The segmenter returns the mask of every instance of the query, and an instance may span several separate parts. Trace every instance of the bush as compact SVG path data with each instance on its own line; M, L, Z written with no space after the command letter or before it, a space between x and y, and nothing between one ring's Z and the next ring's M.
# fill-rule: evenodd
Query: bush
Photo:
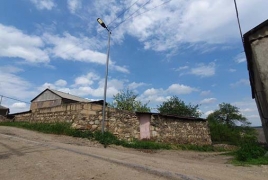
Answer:
M146 140L134 140L131 142L124 142L122 145L122 146L131 148L140 149L171 149L171 146L167 144L154 142Z
M223 151L223 149L219 149L219 148L217 149L210 145L202 145L204 146L197 145L185 144L183 145L178 145L178 148L184 150L188 150L199 151L204 152L219 151Z
M236 160L241 161L247 161L253 159L257 159L261 157L263 157L266 152L266 150L262 147L254 140L251 138L247 139L246 139L240 144L240 148L237 152L236 150L235 156Z
M120 145L121 143L116 136L109 132L104 132L103 135L101 131L97 131L95 132L94 133L94 139L101 143L102 144L106 146L112 144Z

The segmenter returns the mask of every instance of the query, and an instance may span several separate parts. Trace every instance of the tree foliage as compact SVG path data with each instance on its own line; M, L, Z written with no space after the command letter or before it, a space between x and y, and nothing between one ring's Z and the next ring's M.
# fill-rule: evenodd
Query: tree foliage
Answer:
M199 105L185 104L185 102L181 100L176 96L174 96L168 99L168 100L163 102L162 104L158 106L158 110L161 114L170 115L185 116L196 117L200 117L201 115L201 114L198 109L199 107Z
M127 90L124 91L124 90L121 91L115 95L113 97L114 103L113 101L112 107L122 110L125 110L135 112L150 112L150 108L148 107L148 103L143 104L141 101L137 100L138 95L131 90L127 89Z
M250 124L246 118L239 112L239 108L228 103L222 103L219 105L219 109L208 115L207 119L208 119L210 130L211 138L213 142L228 143L238 145L245 139L256 139L256 131L252 128L248 126ZM238 121L239 122L243 125L241 126L237 126Z
M211 121L215 121L222 124L226 124L227 126L232 127L236 125L236 123L240 122L242 125L246 125L246 126L250 124L246 117L245 117L239 112L239 108L228 103L223 103L219 104L219 109L215 111L208 116L208 119Z

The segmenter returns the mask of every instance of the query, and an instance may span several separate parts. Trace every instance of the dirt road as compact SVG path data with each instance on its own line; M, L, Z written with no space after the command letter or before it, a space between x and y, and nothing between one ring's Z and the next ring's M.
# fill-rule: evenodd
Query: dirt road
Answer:
M25 180L48 179L62 180L89 179L102 180L107 179L111 180L158 179L206 180L229 179L236 180L264 180L268 179L268 166L237 167L226 163L230 157L219 155L216 153L203 153L179 151L158 151L148 153L120 147L111 147L105 148L97 143L84 139L38 133L21 129L8 127L0 127L0 174L1 180Z

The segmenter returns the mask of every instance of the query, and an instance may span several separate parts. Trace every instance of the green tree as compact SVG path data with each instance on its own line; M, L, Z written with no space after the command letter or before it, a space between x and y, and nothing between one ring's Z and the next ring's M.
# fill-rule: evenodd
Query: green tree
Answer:
M168 100L163 102L162 104L157 107L158 111L162 114L169 115L186 116L196 117L200 117L201 115L200 111L198 110L199 106L200 105L185 104L185 102L181 100L176 96L174 96L168 99Z
M255 139L256 137L256 133L254 129L248 126L251 123L239 112L239 108L228 103L223 103L219 104L219 109L208 115L207 119L209 124L210 130L211 138L213 142L228 143L237 145L244 141L246 139ZM241 127L237 126L238 121L239 122L243 125Z
M113 97L114 103L113 101L112 107L122 110L125 110L135 112L150 112L150 108L148 107L148 103L143 104L141 101L137 100L138 94L135 93L131 90L128 89L124 91L123 90L118 93L115 95Z
M239 111L239 108L228 103L222 103L220 104L219 105L219 109L210 114L209 115L207 119L211 121L215 121L222 124L225 124L230 127L236 126L236 123L240 122L243 125L247 126L251 123L247 120L247 118L242 115Z

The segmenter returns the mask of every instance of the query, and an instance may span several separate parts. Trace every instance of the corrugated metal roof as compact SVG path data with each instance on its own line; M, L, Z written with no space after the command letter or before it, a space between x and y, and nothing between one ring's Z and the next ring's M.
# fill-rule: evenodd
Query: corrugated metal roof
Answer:
M54 93L63 98L72 100L80 102L89 102L91 101L84 98L79 97L74 95L72 95L68 93L66 93L59 91L51 89L47 89Z
M67 99L79 102L91 102L90 100L83 98L73 95L59 91L47 88L48 89L46 89L43 91L33 99L30 101L32 102L37 98L44 93L44 92L49 91L58 96L59 96L64 99Z

